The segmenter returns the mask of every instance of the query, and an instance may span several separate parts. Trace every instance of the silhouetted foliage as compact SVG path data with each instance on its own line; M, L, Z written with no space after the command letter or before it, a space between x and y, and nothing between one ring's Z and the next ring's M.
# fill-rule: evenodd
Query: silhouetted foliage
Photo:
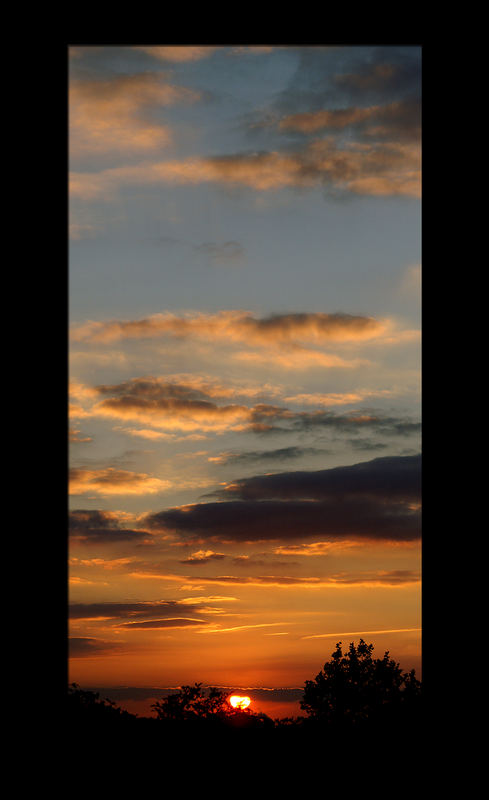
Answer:
M68 709L70 722L81 728L92 726L100 726L127 724L136 719L134 715L116 706L114 702L108 699L100 699L100 694L87 690L82 690L76 683L72 683L69 687L68 692Z
M244 744L252 749L254 759L262 759L276 747L279 754L285 746L291 752L316 752L318 759L326 747L329 755L351 752L349 745L360 744L360 751L365 752L369 745L382 747L384 752L394 747L393 757L403 749L399 747L401 741L410 746L421 733L420 714L421 683L415 678L414 670L403 672L386 650L382 658L372 658L373 645L361 639L357 648L352 642L344 654L339 641L330 659L314 680L306 680L300 708L308 715L273 720L264 714L245 709L235 709L228 703L228 694L214 687L204 689L201 683L186 686L154 703L155 717L139 717L119 708L110 699L101 699L98 693L84 690L72 683L67 692L71 740L82 747L125 748L131 742L133 747L140 747L145 754L164 752L176 758L193 747L212 756L217 748L231 756Z
M411 721L419 708L422 684L415 678L415 671L402 672L399 664L389 658L389 651L385 652L383 658L373 659L372 654L374 646L361 639L357 648L351 642L347 651L344 655L339 641L330 660L313 680L306 680L301 707L312 720L340 729L390 722Z
M214 687L210 688L208 696L204 694L201 683L197 683L193 686L183 686L177 693L169 695L151 706L156 712L157 718L162 720L187 721L218 716L226 713L227 695Z
M268 728L273 727L274 723L267 715L253 712L248 709L233 709L228 702L228 694L210 686L206 695L201 683L197 683L193 686L183 686L174 694L169 695L150 706L156 711L157 719L165 723L183 723L201 727L205 724L208 729L211 725L214 731L226 727L246 729Z

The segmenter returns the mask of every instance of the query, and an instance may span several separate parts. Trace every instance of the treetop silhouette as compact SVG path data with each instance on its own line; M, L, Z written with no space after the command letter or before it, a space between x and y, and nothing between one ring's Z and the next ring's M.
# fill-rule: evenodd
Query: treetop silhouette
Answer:
M351 642L345 655L341 647L342 642L338 642L330 660L318 674L315 679L306 681L301 707L311 719L337 727L342 727L384 720L388 717L404 715L415 710L419 704L421 684L415 677L415 670L403 672L399 664L389 658L389 651L385 651L384 656L375 660L372 656L374 646L361 639L357 647Z

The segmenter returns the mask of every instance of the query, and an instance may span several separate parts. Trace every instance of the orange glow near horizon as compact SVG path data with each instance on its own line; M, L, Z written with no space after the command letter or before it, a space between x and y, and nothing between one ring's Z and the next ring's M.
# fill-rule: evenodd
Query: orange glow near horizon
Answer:
M251 702L250 696L243 696L233 695L229 697L229 702L233 708L240 709L238 710L243 710L249 706Z

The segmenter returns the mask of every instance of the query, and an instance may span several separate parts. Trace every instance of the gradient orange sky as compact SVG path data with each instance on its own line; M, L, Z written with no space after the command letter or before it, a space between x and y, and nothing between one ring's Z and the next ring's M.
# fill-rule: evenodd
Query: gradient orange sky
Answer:
M269 695L263 690L300 688L320 670L339 642L371 640L379 657L387 650L405 668L421 673L420 384L421 239L420 220L420 48L400 46L70 46L70 265L70 529L69 552L70 654L69 679L86 688L134 687L123 699L126 707L147 714L151 691L193 683L248 690L254 708L276 716L298 712L296 693Z

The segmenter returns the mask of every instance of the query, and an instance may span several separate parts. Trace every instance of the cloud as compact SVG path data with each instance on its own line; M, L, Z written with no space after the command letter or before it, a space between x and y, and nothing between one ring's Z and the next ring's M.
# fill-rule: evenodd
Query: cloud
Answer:
M178 614L185 615L193 612L200 613L199 602L192 604L187 601L183 603L178 601L157 601L153 602L113 603L109 602L93 603L71 603L69 609L70 619L135 619L139 621L141 617L146 618L156 618L160 623L163 618L174 621Z
M310 589L359 587L370 588L400 588L420 583L420 574L411 570L381 570L352 573L340 573L321 577L317 576L260 575L248 576L225 575L207 576L199 576L199 583L225 586L240 586L293 588L297 587ZM237 627L261 627L247 625ZM202 608L201 613L206 612Z
M170 618L162 620L155 620L139 622L134 622L122 623L120 627L127 629L164 629L183 628L197 626L204 626L210 624L206 621L187 618Z
M199 631L199 633L225 633L253 629L266 627L281 626L286 625L292 623L278 622L273 623L269 623L251 624L231 627L229 628L211 628L204 630Z
M252 421L252 429L260 433L267 434L282 433L288 431L316 431L322 428L343 432L357 433L366 430L372 430L389 435L406 436L419 433L422 424L407 418L391 417L375 412L353 412L345 414L338 414L333 412L319 410L312 412L295 412L284 408L262 405L253 408ZM276 420L287 425L276 426Z
M257 344L290 344L296 341L319 342L351 342L368 340L382 335L386 329L386 322L377 320L371 317L341 313L299 313L273 314L263 318L256 318L250 311L228 310L212 314L189 312L184 315L177 315L169 312L157 314L140 320L100 322L89 322L74 328L71 334L73 341L111 342L126 339L141 339L168 336L180 338L195 337L204 338L211 341L242 342Z
M193 432L198 430L206 432L245 431L266 434L314 431L324 428L346 433L355 433L369 430L397 436L406 436L419 432L420 424L407 418L390 417L373 411L338 414L327 410L305 411L294 411L282 406L259 403L252 406L237 403L221 405L215 402L214 395L219 394L219 388L210 386L208 395L201 381L178 383L161 378L149 376L127 380L119 384L99 385L92 392L101 399L92 405L91 411L84 411L84 416L100 416L152 425L151 429L144 428L139 432L132 428L122 428L124 432L149 438L162 438L152 428L162 429L169 435L176 431ZM96 471L77 470L72 478L77 490L95 486L99 492L108 493L108 487L132 486L133 494L151 490L161 491L170 486L169 482L162 482L149 476L105 470Z
M69 532L72 540L82 544L88 544L92 543L101 544L122 543L120 542L135 543L142 542L152 536L145 530L141 530L133 527L126 527L126 520L115 512L92 510L72 510L69 515Z
M325 109L288 115L281 119L278 126L280 130L288 130L297 131L307 135L325 129L338 131L347 128L355 130L356 135L366 140L373 138L378 139L391 139L420 141L421 132L421 111L419 102L415 100L406 100L391 103L386 105L378 105L367 107L356 106L347 108Z
M181 63L197 61L207 58L213 54L217 48L213 46L177 45L175 46L133 46L134 50L142 51L153 58L164 61L177 63Z
M93 441L91 437L86 437L80 436L80 430L76 429L70 428L68 434L70 442L75 443L85 443Z
M133 420L171 431L181 430L185 431L204 430L202 431L239 430L249 423L251 412L248 407L235 404L218 405L207 397L201 390L190 385L175 384L164 380L150 377L133 379L118 385L97 386L98 395L107 397L93 406L92 413L101 416L107 416L124 420Z
M320 634L306 636L300 637L304 639L334 638L345 636L361 636L373 634L386 634L410 632L418 632L422 630L422 628L418 628L399 629L387 629L363 631L344 632Z
M353 58L350 68L334 75L334 83L343 96L353 99L369 99L373 97L389 102L390 98L401 96L405 98L419 97L421 93L421 47L403 47L399 48L387 46L378 48L373 51L367 63L363 57Z
M245 249L239 242L233 241L220 242L205 242L199 245L194 246L194 251L205 256L211 261L216 264L227 264L231 262L240 262L244 259Z
M140 495L165 491L174 485L169 481L158 479L144 473L137 473L110 467L105 469L94 469L72 468L69 473L69 493L73 495L84 494L91 492L103 495Z
M320 448L310 447L292 446L268 451L250 451L239 453L224 453L219 456L213 457L209 457L208 461L224 465L240 463L253 463L262 461L266 462L273 461L284 461L311 455L321 455L329 452L328 450Z
M101 568L107 570L117 569L125 566L133 561L133 559L129 557L125 557L109 559L99 558L98 557L86 559L81 559L77 557L73 557L69 559L69 565L77 567L86 567Z
M296 71L292 75L288 85L276 98L274 109L283 114L291 114L300 111L315 111L327 108L347 108L358 103L364 106L380 104L387 105L398 100L419 99L421 92L421 47L397 46L360 48L340 47L306 47L296 48L299 59Z
M304 539L341 540L413 541L420 538L420 456L378 458L372 461L349 466L311 472L293 472L251 477L236 481L215 493L219 498L219 502L200 503L149 514L145 519L149 529L175 531L183 538L225 542L245 542L268 541L299 542Z
M309 405L324 406L348 405L358 403L368 398L375 397L392 397L395 393L391 390L380 390L376 391L368 390L358 390L354 392L334 393L302 393L291 396L284 397L284 402Z
M180 561L180 563L185 564L204 564L208 563L213 560L220 560L227 557L225 554L218 553L211 550L199 550L186 559Z
M107 641L100 639L89 637L70 637L68 641L70 658L99 656L121 652L124 649L122 643Z
M260 500L265 499L284 499L297 498L310 500L361 497L371 497L400 500L404 502L419 502L421 487L421 455L415 456L391 456L353 465L314 471L288 472L257 476L234 481L214 494L222 499L233 498Z
M194 102L200 98L199 93L189 89L172 85L159 73L141 73L131 75L121 75L103 80L83 80L73 81L70 88L69 104L70 120L70 151L73 156L87 153L104 154L110 152L143 153L168 146L173 138L169 127L148 116L148 109L171 105L182 102Z
M290 544L278 546L273 552L280 555L309 556L328 555L331 553L336 553L362 546L362 541L352 541L345 540L341 541L322 541L296 545Z
M361 366L367 366L370 362L364 359L352 359L348 360L334 354L317 351L291 344L287 350L270 349L263 351L243 351L233 354L233 358L241 362L262 365L271 364L275 367L290 370L306 370L312 368L353 368Z
M240 153L203 158L199 157L122 167L115 167L92 173L72 173L70 187L71 197L93 198L118 191L121 186L134 184L151 185L162 183L174 185L196 185L207 183L240 188L245 187L261 192L292 188L307 188L322 187L334 194L349 194L383 196L401 195L421 197L421 157L419 143L402 142L397 139L389 141L348 142L341 147L330 137L311 142L301 150Z

